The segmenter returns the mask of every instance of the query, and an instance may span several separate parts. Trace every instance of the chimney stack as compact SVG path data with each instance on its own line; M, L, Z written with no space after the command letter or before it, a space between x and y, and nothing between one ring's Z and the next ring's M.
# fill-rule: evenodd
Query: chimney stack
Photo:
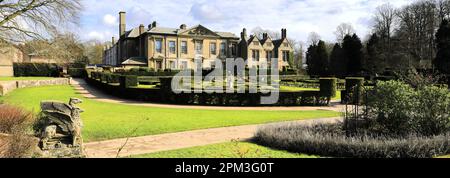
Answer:
M287 30L283 28L282 30L282 34L280 35L282 35L282 39L285 39L287 36Z
M121 11L120 13L119 11L119 32L120 36L124 35L126 30L126 12Z
M243 32L241 32L241 38L244 39L247 37L247 31L245 27L243 30Z
M143 24L142 23L139 27L139 34L141 35L145 32L145 28Z
M153 28L157 27L157 23L158 22L154 21L152 23L152 28Z
M112 43L114 46L115 42L115 37L112 37Z
M263 38L264 40L268 39L268 33L263 33Z

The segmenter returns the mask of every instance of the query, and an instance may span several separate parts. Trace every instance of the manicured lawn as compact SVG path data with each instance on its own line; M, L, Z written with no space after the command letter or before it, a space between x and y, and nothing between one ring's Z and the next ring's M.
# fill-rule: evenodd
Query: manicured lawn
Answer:
M177 109L134 106L119 104L100 102L84 98L76 93L72 87L68 86L47 86L43 87L18 89L0 99L8 103L22 106L39 113L39 103L43 100L57 100L67 102L70 97L77 97L85 101L79 106L86 111L82 115L84 126L83 134L85 141L94 141L135 136L153 135L158 134L201 129L265 123L296 120L332 117L340 116L340 113L336 112L319 110L315 111L235 111L213 110L187 109Z
M40 80L53 79L50 77L0 77L0 81L12 81L27 80Z
M216 144L212 145L196 147L183 149L160 152L142 155L133 156L131 157L138 158L320 158L317 156L312 156L284 151L271 149L266 147L260 146L256 144L245 142L230 142L228 143Z
M283 91L288 92L307 91L319 91L319 89L309 88L294 87L288 86L280 86L280 91L283 92ZM339 90L336 92L336 96L331 99L333 100L341 100L341 93Z

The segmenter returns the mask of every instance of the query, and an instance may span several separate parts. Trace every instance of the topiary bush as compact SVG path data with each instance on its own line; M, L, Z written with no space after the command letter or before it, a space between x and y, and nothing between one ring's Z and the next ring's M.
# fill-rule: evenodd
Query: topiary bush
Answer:
M110 74L107 79L107 83L120 83L120 76L122 75L114 74Z
M127 88L134 87L138 86L138 77L134 75L122 75L124 76L120 76L120 86L124 88Z
M74 78L81 78L85 77L86 73L86 70L83 68L69 68L67 72L68 74L69 75Z
M320 95L323 97L327 97L328 99L328 105L331 99L332 98L336 96L337 88L337 79L335 78L320 78Z

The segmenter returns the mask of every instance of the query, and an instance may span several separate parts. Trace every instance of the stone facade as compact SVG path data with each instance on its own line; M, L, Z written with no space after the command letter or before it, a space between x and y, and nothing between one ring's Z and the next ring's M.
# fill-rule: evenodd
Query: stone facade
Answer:
M199 59L203 60L203 68L209 68L214 67L214 60L219 59L224 62L228 58L236 58L241 57L245 60L252 58L252 51L258 50L261 58L266 58L266 54L270 53L273 58L280 58L280 69L288 63L283 61L283 52L290 53L294 49L287 43L286 32L283 28L283 39L272 40L266 33L263 40L253 36L249 40L246 34L241 34L240 38L229 32L221 32L213 31L201 25L189 27L183 24L178 28L172 28L160 27L155 21L147 27L143 25L128 31L126 29L125 11L118 14L120 21L119 29L120 37L118 41L113 40L111 45L106 48L104 54L104 64L113 66L136 67L147 67L155 69L195 69L194 60ZM250 59L247 65L255 65Z
M17 48L11 45L8 45L0 42L0 76L13 76L14 74L13 67L13 63L16 62L21 62L23 58L23 53Z

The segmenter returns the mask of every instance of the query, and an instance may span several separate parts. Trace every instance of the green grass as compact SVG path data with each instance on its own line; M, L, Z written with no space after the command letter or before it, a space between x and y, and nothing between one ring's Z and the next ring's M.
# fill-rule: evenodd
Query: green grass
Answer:
M26 88L18 89L1 98L6 103L22 106L35 112L39 112L39 103L43 100L56 100L68 102L70 97L77 97L85 101L79 106L86 111L81 115L84 122L83 138L87 141L94 141L111 139L116 138L124 138L132 136L139 136L160 134L200 129L215 128L233 126L297 120L333 117L340 116L338 112L318 110L316 111L237 111L215 110L185 109L158 108L154 107L134 106L119 104L101 102L84 98L76 93L72 87L68 86L44 86L46 87Z
M294 87L290 86L280 86L280 92L290 92L307 91L319 91L319 89L309 88ZM336 96L331 99L333 100L341 100L341 93L339 90L336 92Z
M50 77L0 77L0 81L12 81L27 80L40 80L53 79Z
M295 153L291 153L286 151L276 150L251 143L247 142L230 142L228 143L224 143L204 146L175 150L154 153L141 155L131 156L134 158L318 158L318 156L313 156Z

